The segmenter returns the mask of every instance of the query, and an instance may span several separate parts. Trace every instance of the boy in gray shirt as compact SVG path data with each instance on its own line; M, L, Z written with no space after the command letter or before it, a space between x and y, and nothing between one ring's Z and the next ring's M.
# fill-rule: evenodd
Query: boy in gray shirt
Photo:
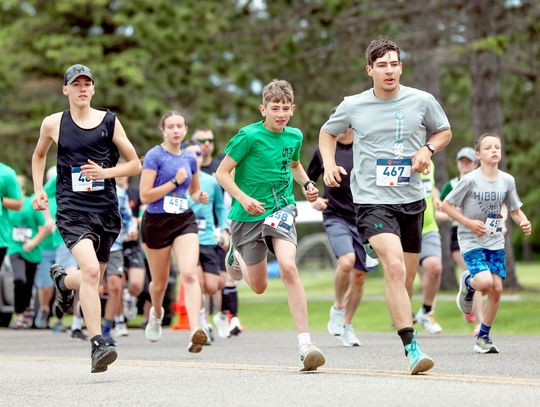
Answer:
M493 133L485 133L476 141L476 155L481 164L479 168L465 175L443 202L443 209L450 217L458 222L458 238L460 249L468 269L461 274L459 291L455 302L463 313L471 313L473 294L477 290L488 296L479 332L473 349L478 353L499 353L489 336L490 330L499 307L502 290L502 280L506 278L506 264L505 260L502 207L506 206L512 218L521 228L526 236L532 232L531 224L520 208L522 205L517 194L514 177L498 169L498 165L501 160L501 141L499 136Z

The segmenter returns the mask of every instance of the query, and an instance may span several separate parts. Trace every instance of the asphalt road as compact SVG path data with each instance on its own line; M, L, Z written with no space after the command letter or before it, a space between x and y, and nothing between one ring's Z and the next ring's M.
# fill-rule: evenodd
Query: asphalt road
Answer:
M468 335L418 336L422 349L434 358L436 367L425 375L410 376L399 337L395 334L379 333L360 334L363 347L346 348L335 338L326 333L313 333L312 338L325 354L328 363L316 373L300 373L295 332L281 331L245 331L238 338L218 339L199 354L189 354L186 350L189 333L166 330L161 342L149 343L141 330L131 330L129 337L118 339L119 359L103 374L90 374L90 343L72 339L66 334L54 334L50 332L0 330L0 406L115 406L119 405L184 406L366 406L540 406L540 337L494 335L493 339L501 353L482 355L472 353L473 337Z

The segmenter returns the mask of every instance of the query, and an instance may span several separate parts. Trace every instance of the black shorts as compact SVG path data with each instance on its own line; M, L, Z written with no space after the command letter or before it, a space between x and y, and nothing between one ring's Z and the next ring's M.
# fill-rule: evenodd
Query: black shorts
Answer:
M403 251L409 253L420 253L422 244L422 234L424 210L426 206L425 200L404 204L355 204L356 218L356 225L363 242L367 243L370 237L383 233L391 233L400 237Z
M225 265L225 260L227 252L222 248L219 246L217 246L217 252L220 258L220 271L224 271L226 270Z
M123 243L123 258L124 268L126 271L133 268L144 268L144 261L142 255L142 250L140 245L138 241L127 241Z
M460 250L457 233L458 228L457 226L453 226L451 232L451 246L450 244L451 250L452 252L459 251L461 251Z
M121 229L121 219L118 210L113 210L109 212L93 212L77 211L68 209L57 212L57 216L56 225L66 245L71 250L78 242L84 238L88 238L92 240L95 248L97 258L100 263L107 263L110 255L110 249L118 236Z
M160 249L166 247L171 246L176 237L190 233L198 234L198 227L196 222L196 218L192 211L189 210L184 213L178 214L160 213L154 214L145 212L142 221L142 226L141 230L142 240L150 249Z
M199 250L199 262L203 270L203 272L211 274L219 275L221 270L221 261L219 251L223 251L217 246L212 246L200 245Z

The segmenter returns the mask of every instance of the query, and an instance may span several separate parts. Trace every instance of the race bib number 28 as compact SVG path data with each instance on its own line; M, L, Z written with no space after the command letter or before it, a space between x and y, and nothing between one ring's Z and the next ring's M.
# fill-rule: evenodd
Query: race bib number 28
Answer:
M409 185L411 173L412 163L412 159L377 159L376 174L376 186L388 186L392 187Z

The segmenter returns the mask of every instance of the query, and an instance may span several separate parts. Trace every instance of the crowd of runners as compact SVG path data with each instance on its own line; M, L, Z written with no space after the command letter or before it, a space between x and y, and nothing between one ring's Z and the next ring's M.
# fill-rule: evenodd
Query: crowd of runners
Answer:
M344 98L321 127L319 145L305 171L300 161L303 138L301 130L287 125L296 108L292 86L284 80L273 80L264 87L259 108L262 120L244 127L230 138L222 155L215 159L213 131L204 127L191 132L183 112L165 112L157 126L162 141L139 158L115 113L91 108L95 77L87 66L77 64L66 69L62 88L70 108L44 118L32 160L33 196L26 195L28 180L0 162L0 262L12 268L14 279L14 315L8 322L11 329L39 328L65 333L66 315L71 315L70 337L91 342L91 372L104 372L116 359L122 336L130 335L127 322L143 313L145 338L155 343L163 336L162 326L171 322L171 304L180 290L191 330L187 351L198 354L217 337L237 336L242 330L238 316L237 284L241 279L257 294L265 293L268 283L268 255L276 256L297 335L301 371L313 371L325 364L324 352L311 342L306 295L296 263L297 234L294 180L314 209L323 212L323 223L338 263L335 272L335 300L329 311L328 331L346 346L362 346L351 324L362 297L366 274L375 271L379 263L384 273L386 302L395 329L402 342L411 375L432 369L436 362L419 348L414 322L429 334L439 334L444 329L435 319L436 298L442 274L442 251L438 223L452 221L452 253L461 270L457 304L467 321L476 323L473 350L479 353L497 353L489 334L499 307L505 270L504 239L506 218L509 214L526 235L531 233L531 225L522 211L513 176L497 169L501 158L501 138L490 132L478 137L475 147L462 147L456 158L460 176L444 185L440 193L435 185L432 156L446 147L452 138L449 122L439 102L428 93L399 84L402 71L400 49L391 40L374 40L366 50L366 71L373 81L372 89ZM421 280L423 306L413 314L412 287L418 269ZM54 142L58 148L55 166L46 169L47 153ZM322 178L325 189L320 196L316 181Z

